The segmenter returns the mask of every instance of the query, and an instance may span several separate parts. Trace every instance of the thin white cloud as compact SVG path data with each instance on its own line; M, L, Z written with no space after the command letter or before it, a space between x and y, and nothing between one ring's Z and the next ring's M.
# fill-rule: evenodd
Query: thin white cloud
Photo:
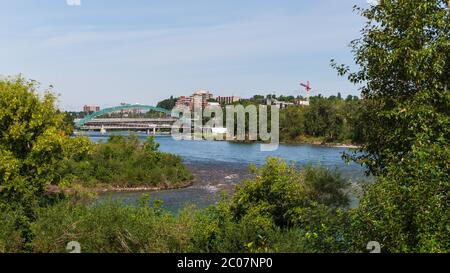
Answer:
M267 54L278 55L297 53L313 54L318 52L336 49L337 44L344 45L352 38L347 30L352 27L337 16L312 17L304 16L273 16L261 18L257 20L217 25L182 28L124 30L88 30L72 31L68 33L59 33L43 40L40 44L43 48L63 48L71 50L86 46L93 51L91 55L100 56L122 56L124 62L142 63L153 66L197 62L203 62L211 60L227 60L239 58L250 58Z
M180 21L169 26L153 25L151 20L142 24L114 23L97 24L95 20L79 22L72 20L53 19L34 24L26 24L6 30L0 40L0 73L11 74L21 72L46 84L54 84L58 91L62 93L61 102L64 108L75 109L85 103L96 103L104 105L113 105L122 101L153 103L167 96L188 94L197 88L213 89L223 95L230 94L251 95L257 91L283 92L296 89L299 79L312 80L316 87L332 91L345 89L352 90L345 79L338 79L335 72L330 69L328 60L334 58L351 64L351 56L343 60L338 57L350 55L347 43L358 36L358 30L362 25L358 16L351 17L351 2L345 1L347 7L337 9L334 0L316 3L306 12L267 11L240 16L229 20L211 20L210 24L200 23L194 20L186 23ZM120 14L120 9L103 10L108 14L112 12ZM345 15L338 12L346 9ZM54 23L64 21L64 25ZM331 3L335 7L326 7ZM32 31L21 31L26 28Z

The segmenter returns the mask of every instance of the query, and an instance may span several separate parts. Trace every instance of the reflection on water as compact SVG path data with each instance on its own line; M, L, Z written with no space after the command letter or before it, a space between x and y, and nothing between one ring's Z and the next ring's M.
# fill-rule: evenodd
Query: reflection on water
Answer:
M231 192L236 184L246 178L252 177L247 167L251 164L262 166L268 156L280 157L299 166L307 164L321 165L330 168L337 168L344 176L352 181L361 179L364 175L361 166L354 164L345 164L341 157L348 150L344 148L325 147L310 145L280 145L278 150L271 152L261 152L259 144L242 144L219 141L176 141L169 136L163 136L155 138L160 144L161 151L180 155L195 177L194 185L189 188L151 193L152 199L159 199L164 201L164 207L174 211L188 204L193 204L199 207L205 207L219 201L222 192ZM134 203L143 193L131 193L114 193L103 195L100 200L109 196L115 199L121 199L127 203ZM86 133L94 142L106 141L109 135L101 135L97 133ZM141 139L147 138L146 134L138 134Z

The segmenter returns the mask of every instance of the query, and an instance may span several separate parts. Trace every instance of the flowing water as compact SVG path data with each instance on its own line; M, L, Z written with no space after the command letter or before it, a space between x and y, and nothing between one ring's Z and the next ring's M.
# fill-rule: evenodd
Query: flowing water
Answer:
M272 152L260 152L260 144L243 144L221 141L177 141L169 136L157 136L156 141L160 143L160 150L166 152L180 155L195 177L193 186L182 189L154 192L150 193L152 199L164 200L164 207L174 212L190 203L202 208L213 204L219 200L223 191L229 192L243 179L252 177L247 167L251 164L262 166L268 156L280 157L287 161L292 162L301 166L306 164L321 165L328 168L336 168L347 178L352 181L361 180L364 176L362 168L356 164L346 164L342 159L342 154L349 150L345 148L326 147L311 145L289 145L281 144L277 150ZM100 200L107 198L120 199L127 203L134 203L143 193L134 192L122 193L109 193L101 196ZM103 135L98 133L87 133L91 140L98 142L108 140L109 134ZM144 134L137 134L143 140L148 136Z

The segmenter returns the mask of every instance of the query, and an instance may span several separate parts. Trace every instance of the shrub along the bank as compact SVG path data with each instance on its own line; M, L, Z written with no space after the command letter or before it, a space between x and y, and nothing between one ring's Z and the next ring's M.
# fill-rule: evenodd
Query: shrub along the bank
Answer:
M178 156L158 151L160 145L154 141L154 137L150 137L142 144L137 136L132 135L127 137L118 136L111 136L106 143L101 143L93 145L92 152L87 157L76 160L71 160L67 162L68 167L66 171L73 175L75 180L86 186L95 186L100 183L126 187L141 186L173 186L175 187L191 180L192 176L188 169L183 164L182 159Z
M222 201L218 206L211 208L203 213L198 224L202 228L194 229L196 236L192 239L196 250L204 252L251 252L272 251L287 252L291 251L318 252L345 251L344 232L348 218L345 210L349 202L345 190L348 185L337 172L328 170L321 167L306 167L299 171L295 166L290 166L282 160L277 158L268 158L266 164L260 169L253 168L254 178L243 182L237 189L231 199ZM296 238L296 244L289 243L289 238Z
M125 205L119 201L106 201L90 205L67 200L55 205L37 210L36 220L31 223L32 240L28 249L35 252L66 252L66 244L71 241L79 241L83 252L341 252L349 248L344 240L347 225L345 208L348 200L344 192L346 184L338 174L322 168L306 167L301 171L279 159L269 158L265 166L260 169L254 168L255 178L244 182L231 198L225 198L218 204L203 210L192 208L186 208L175 215L163 210L158 202L151 205L147 198L143 198L137 206ZM8 235L0 239L1 246L14 231L9 229ZM18 246L10 245L9 250Z
M369 241L381 242L383 252L445 252L449 250L448 221L448 198L442 194L448 186L448 172L439 172L432 168L433 158L444 154L430 154L418 153L416 161L407 161L405 166L392 166L391 175L381 177L374 183L369 184L359 208L347 209L348 199L345 193L347 184L338 173L321 168L309 167L298 170L279 159L269 158L262 168L254 170L255 177L244 182L231 197L226 197L218 204L202 210L189 207L175 214L163 210L159 202L149 203L149 198L144 198L135 206L109 200L89 205L80 202L76 199L66 199L57 204L38 209L25 237L33 240L26 241L16 221L21 214L11 210L1 213L0 252L30 251L35 252L66 252L66 244L70 241L81 242L83 252L268 252L364 252ZM411 170L419 170L420 174L410 176ZM444 169L448 169L448 160L441 163ZM421 198L417 198L419 190ZM425 181L435 182L430 184Z
M80 243L82 252L119 253L137 253L144 252L148 253L183 252L188 248L193 219L190 210L186 209L175 216L160 210L157 204L150 206L149 202L144 202L138 207L126 206L119 202L110 200L103 203L88 206L64 202L49 208L40 210L37 215L37 220L31 225L34 236L32 243L33 252L67 252L66 244L71 241L76 241Z

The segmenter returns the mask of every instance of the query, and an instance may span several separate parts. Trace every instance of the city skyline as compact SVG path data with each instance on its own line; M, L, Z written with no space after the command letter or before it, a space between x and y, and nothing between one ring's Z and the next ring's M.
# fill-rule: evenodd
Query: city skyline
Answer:
M357 87L350 84L346 78L339 77L329 65L331 58L351 66L353 60L348 43L357 37L363 25L362 19L351 10L353 5L368 5L364 0L331 1L249 1L239 3L228 1L217 1L213 3L203 0L191 1L189 5L182 1L82 1L80 6L70 6L64 1L0 1L3 7L0 14L0 75L13 76L22 73L24 77L34 79L42 83L42 87L53 85L54 91L60 94L59 105L64 110L79 110L86 104L96 104L105 107L117 105L121 102L153 104L171 96L178 97L203 89L210 90L217 96L231 96L250 97L255 94L304 95L300 82L310 80L315 91L327 96L341 92L343 96L359 94Z

